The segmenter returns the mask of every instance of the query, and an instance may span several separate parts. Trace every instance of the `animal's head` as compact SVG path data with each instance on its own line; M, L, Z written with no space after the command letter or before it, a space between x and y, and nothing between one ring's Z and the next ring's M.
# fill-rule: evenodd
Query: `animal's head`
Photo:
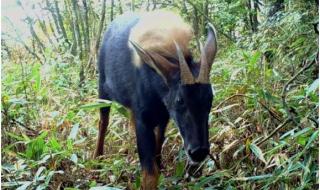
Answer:
M174 49L172 54L176 56L164 56L159 53L145 49L135 42L131 42L137 53L143 62L153 68L162 78L165 82L167 86L163 97L163 101L167 108L171 117L177 125L183 138L186 152L191 161L196 162L200 162L204 160L209 153L208 126L208 120L213 98L213 93L209 78L210 69L215 57L217 50L216 32L213 26L209 23L207 41L203 48L201 44L201 57L199 62L197 63L193 61L191 54L185 53L186 47L181 47L178 41L173 41Z

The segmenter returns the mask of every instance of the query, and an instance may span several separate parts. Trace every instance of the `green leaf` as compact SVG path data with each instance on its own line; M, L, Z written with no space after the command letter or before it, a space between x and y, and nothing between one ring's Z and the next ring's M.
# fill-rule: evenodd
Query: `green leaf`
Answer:
M42 132L37 138L44 139L46 136L47 138L48 132L46 131Z
M221 108L216 110L213 110L212 113L217 113L225 111L232 108L233 107L240 105L237 103L236 104L232 104Z
M309 138L313 131L313 128L309 127L305 128L299 131L295 134L294 134L293 138L297 138L297 143L303 146L306 144Z
M217 171L219 172L215 172L213 175L206 177L201 177L199 182L197 184L196 182L195 188L198 188L199 190L199 188L204 186L209 183L217 179L217 178L221 178L225 176L227 176L228 178L229 174L225 171Z
M123 189L117 188L106 186L100 186L98 187L93 187L88 190L121 190Z
M303 149L308 149L311 145L312 142L317 139L319 134L319 130L315 131L309 139L307 144L305 148Z
M48 186L54 174L63 174L64 172L60 170L58 171L50 171L46 177L45 182L46 186Z
M53 137L49 140L48 144L51 149L57 152L60 151L61 151L62 148L60 144L56 138L54 137Z
M40 180L40 176L42 172L46 169L44 166L40 166L42 167L39 167L34 177L34 181L39 181Z
M306 136L299 136L297 139L297 143L303 146L305 145L308 139L308 137Z
M129 114L126 108L121 105L117 103L113 103L112 105L112 109L116 110L116 111L122 115L127 118L129 117Z
M267 164L261 149L256 145L253 143L251 143L250 146L251 151L255 154L254 155L266 164Z
M256 64L260 58L261 56L261 52L257 51L258 52L255 52L253 56L250 58L249 65L252 66Z
M46 147L45 141L44 140L48 133L46 132L44 132L40 134L36 139L32 140L28 143L27 144L26 152L25 155L30 159L39 160L44 151Z
M12 181L8 182L1 182L1 187L12 187L20 185L24 186L22 185L26 184L29 184L30 182L33 183L30 181Z
M23 185L22 185L15 190L24 190L28 189L28 187L33 183L30 181L25 182Z
M314 128L308 127L305 128L297 132L293 135L294 139L296 137L298 137L302 135L307 135L312 133L313 129Z
M13 133L9 132L5 132L5 134L12 138L14 138L16 140L20 141L24 141L25 139L24 138L17 135Z
M242 177L234 178L235 181L252 181L261 180L269 178L273 176L272 174L267 174L265 175L254 176L246 177Z
M175 176L178 177L182 177L184 173L185 164L183 163L186 163L181 161L177 163L175 172Z
M70 139L75 140L78 132L79 130L79 123L75 124L74 124L68 137L68 139Z
M76 154L72 154L70 160L74 162L76 165L78 162L78 158Z
M135 188L138 189L140 188L141 184L141 176L137 175L135 176L136 178L134 185L135 183Z
M27 100L26 100L22 98L18 99L20 98L12 98L7 101L11 104L22 105L24 105L28 103Z
M41 160L37 162L38 165L46 163L51 157L51 155L45 155Z
M86 109L84 110L92 109L96 109L106 107L110 107L112 105L112 101L104 100L98 100L98 102L90 103L89 103L85 105L80 106L80 109Z
M39 90L41 87L41 81L40 66L42 65L38 64L35 64L32 69L32 76L34 83L34 88L36 91L40 91Z
M319 79L316 79L308 88L306 94L307 96L312 92L319 88Z

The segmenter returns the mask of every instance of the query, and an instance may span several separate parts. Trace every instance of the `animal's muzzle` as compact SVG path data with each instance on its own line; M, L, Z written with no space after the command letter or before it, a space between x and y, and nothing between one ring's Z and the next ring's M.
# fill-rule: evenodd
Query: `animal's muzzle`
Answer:
M209 148L207 147L201 147L199 146L188 150L188 153L192 161L196 162L200 162L204 160L209 153Z

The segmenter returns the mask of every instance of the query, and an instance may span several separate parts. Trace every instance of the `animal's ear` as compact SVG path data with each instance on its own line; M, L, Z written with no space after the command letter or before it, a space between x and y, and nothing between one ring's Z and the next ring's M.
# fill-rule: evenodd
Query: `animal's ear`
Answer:
M178 66L170 62L164 57L157 53L151 51L147 51L140 47L137 43L130 41L130 42L141 59L142 61L148 65L158 73L164 80L167 84L170 79L174 71L178 70Z

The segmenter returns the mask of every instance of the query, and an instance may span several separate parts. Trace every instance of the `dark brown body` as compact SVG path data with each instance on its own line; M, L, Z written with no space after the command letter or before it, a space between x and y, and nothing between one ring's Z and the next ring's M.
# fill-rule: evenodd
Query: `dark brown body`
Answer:
M161 158L161 150L164 139L164 135L167 124L170 117L174 120L178 126L185 142L185 148L192 161L199 162L203 160L209 152L208 131L208 117L213 97L210 83L204 84L200 82L191 83L189 79L188 85L182 80L181 63L181 54L174 59L161 56L152 52L145 51L136 44L135 47L143 63L140 67L135 66L132 47L130 48L129 38L131 29L139 22L141 16L133 14L122 16L113 21L105 35L100 52L99 65L99 98L115 101L130 109L133 114L136 132L138 150L143 176L142 188L147 190L157 189ZM106 130L108 123L109 107L100 109L100 113L99 134L95 156L103 155L103 146ZM186 57L186 65L190 70L193 75L198 76L200 72L200 64L193 62L192 57ZM172 55L178 55L174 51Z

